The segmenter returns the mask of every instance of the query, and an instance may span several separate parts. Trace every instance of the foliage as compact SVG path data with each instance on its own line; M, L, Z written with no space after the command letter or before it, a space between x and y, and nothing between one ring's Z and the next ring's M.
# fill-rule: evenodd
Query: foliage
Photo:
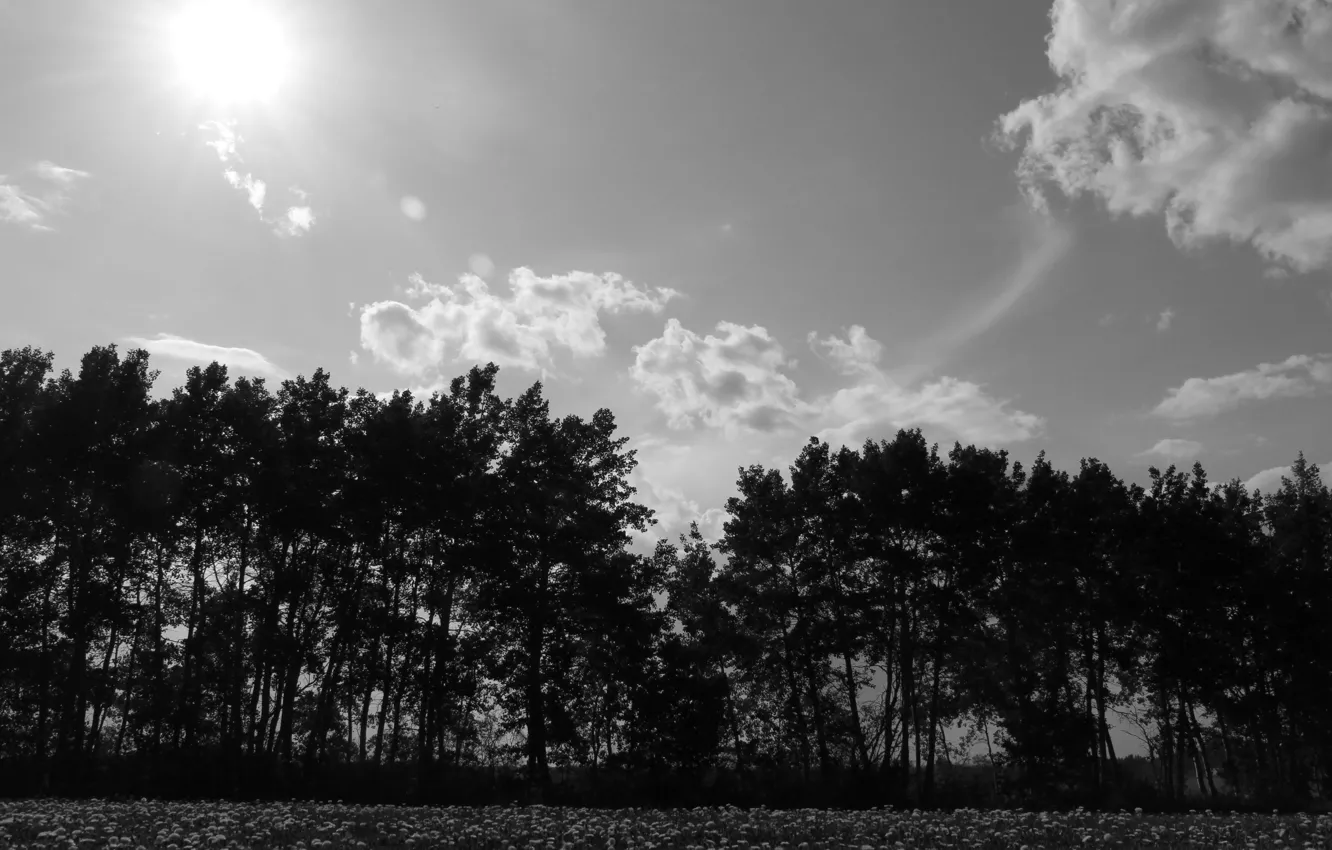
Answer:
M1067 474L1039 455L1028 469L991 449L956 445L944 455L913 429L850 450L811 439L789 469L740 468L722 539L713 546L697 530L642 554L632 544L653 522L627 482L636 462L609 411L553 418L538 383L513 400L496 395L496 367L475 367L429 399L337 389L323 370L270 387L215 365L192 369L168 398L154 399L147 353L102 346L85 354L78 371L51 376L52 355L31 348L0 353L0 785L17 793L86 793L115 780L139 792L263 797L356 786L375 799L502 798L504 769L531 799L893 802L931 806L964 799L958 777L976 780L972 801L1112 804L1148 792L1161 805L1189 799L1307 802L1324 794L1332 767L1332 619L1332 495L1302 455L1277 493L1250 493L1237 481L1213 487L1202 468L1151 470L1149 487L1126 484L1094 458ZM1149 754L1141 764L1116 752L1109 730L1117 718L1140 732ZM573 769L586 781L576 794L551 779ZM967 749L951 745L948 729L961 729Z

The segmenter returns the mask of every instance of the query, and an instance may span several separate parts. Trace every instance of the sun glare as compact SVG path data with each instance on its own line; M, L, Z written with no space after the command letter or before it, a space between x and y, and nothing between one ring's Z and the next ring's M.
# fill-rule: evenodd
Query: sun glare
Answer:
M183 83L199 95L221 104L242 104L270 100L281 87L289 65L289 53L278 21L268 5L254 0L190 0L171 23L169 39Z

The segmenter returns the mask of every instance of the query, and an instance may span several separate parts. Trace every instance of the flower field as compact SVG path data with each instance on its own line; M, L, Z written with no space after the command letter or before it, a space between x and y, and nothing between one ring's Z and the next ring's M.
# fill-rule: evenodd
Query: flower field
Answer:
M74 801L0 801L0 849L92 850L96 848L183 850L190 848L293 848L299 850L346 848L456 848L460 850L814 850L909 850L913 848L971 848L1027 850L1072 847L1160 848L1224 847L1248 850L1260 848L1332 848L1332 815L1276 816L1199 814L1158 816L1124 813L923 812L885 809L863 812L741 810L736 808L671 810L601 810L542 807L422 808L328 804L264 804Z

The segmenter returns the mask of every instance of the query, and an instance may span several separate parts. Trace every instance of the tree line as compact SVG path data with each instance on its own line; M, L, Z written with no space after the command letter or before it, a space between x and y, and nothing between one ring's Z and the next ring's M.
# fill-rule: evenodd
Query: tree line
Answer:
M804 800L940 803L969 775L983 799L1114 799L1129 791L1178 802L1189 784L1210 799L1306 800L1324 793L1332 765L1332 495L1301 454L1275 493L1209 483L1203 468L1151 470L1149 487L1126 484L1095 458L1059 472L1040 454L1028 469L1001 451L957 444L944 456L915 429L839 450L812 437L788 470L742 467L718 543L691 532L641 553L632 544L654 521L628 482L636 460L609 411L553 418L539 382L513 400L496 394L496 366L476 367L428 399L335 388L324 370L271 387L215 364L192 368L168 398L154 398L147 351L89 350L77 371L53 375L53 354L29 347L0 353L0 793L294 794L474 800L504 783L559 799L552 773L585 777L587 799L781 800L780 788ZM1112 724L1136 729L1147 750L1146 762L1115 752Z

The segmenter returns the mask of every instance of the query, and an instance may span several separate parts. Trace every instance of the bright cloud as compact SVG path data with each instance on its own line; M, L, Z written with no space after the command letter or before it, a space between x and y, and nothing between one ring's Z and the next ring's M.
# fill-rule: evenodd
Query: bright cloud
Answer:
M946 377L912 387L894 381L877 365L883 348L858 325L848 329L846 337L809 338L810 346L842 374L856 377L857 383L811 403L801 399L795 382L782 371L791 366L779 344L761 326L747 327L725 322L717 324L717 335L700 336L671 319L661 337L635 348L636 360L630 374L644 391L656 397L656 405L672 428L717 427L734 436L742 432L778 432L800 427L830 442L853 444L885 429L920 426L938 426L967 441L989 444L1021 441L1040 434L1044 424L1039 416L1011 409L1005 401L995 399L974 383Z
M1312 396L1332 386L1332 355L1322 354L1317 356L1294 355L1277 364L1263 363L1249 370L1213 378L1190 378L1178 387L1172 389L1153 411L1159 416L1179 420L1210 416L1236 408L1245 403L1270 399Z
M204 364L216 361L242 373L280 378L286 377L286 373L258 352L247 348L212 345L169 334L158 334L156 338L128 337L125 342L146 350L153 355Z
M808 333L807 341L812 349L834 365L842 374L849 375L867 374L875 371L882 352L882 345L868 336L864 328L860 326L852 326L848 331L847 340L832 336L820 340L815 332Z
M1332 267L1332 73L1332 6L1322 0L1163 0L1159 1L1055 0L1047 56L1061 83L1056 90L1024 102L999 120L1001 136L1024 149L1017 173L1034 206L1047 207L1050 189L1071 197L1090 195L1101 199L1112 213L1140 216L1163 214L1170 238L1183 247L1218 238L1251 244L1276 267L1304 271Z
M715 329L718 335L702 336L683 327L677 319L669 319L661 336L634 348L636 359L629 372L640 387L656 398L656 408L665 414L670 428L687 429L700 425L723 428L730 433L742 429L764 432L787 427L807 412L793 380L780 371L791 365L779 344L760 326L747 327L729 322L719 322Z
M249 172L243 173L235 166L245 161L239 152L239 145L245 140L235 131L235 123L212 120L199 125L199 129L207 131L215 137L205 142L228 167L223 170L223 177L229 185L245 194L248 202L256 211L262 221L271 226L277 235L291 237L298 236L309 231L315 223L315 217L309 205L289 205L284 214L273 216L264 214L264 205L267 199L267 183ZM290 186L288 192L299 203L308 199L308 193L297 186Z
M280 235L291 236L296 236L309 231L315 223L315 218L311 208L307 206L294 206L288 208L285 216L275 222L275 229Z
M266 184L262 180L255 178L250 174L240 175L237 171L229 169L224 172L224 177L233 188L245 191L248 195L248 201L258 212L262 213L266 192Z
M1185 439L1163 439L1149 449L1139 454L1143 456L1156 456L1171 459L1188 459L1196 456L1203 450L1203 445L1196 441Z
M611 273L600 275L578 271L543 278L523 266L509 273L507 295L497 294L477 274L462 274L456 287L432 284L415 274L408 296L430 299L418 308L396 301L381 301L361 307L361 346L377 359L406 374L425 375L438 370L450 353L455 360L495 363L535 371L553 367L553 350L559 346L580 357L600 356L605 351L605 335L599 320L602 315L633 311L659 312L676 293L668 288L645 289Z
M1156 322L1156 330L1159 332L1166 332L1171 326L1176 313L1172 308L1167 308L1158 315Z
M1251 477L1245 484L1246 489L1250 492L1257 490L1270 494L1280 490L1283 477L1291 477L1291 466L1282 466L1267 469L1260 472ZM1332 460L1320 465L1321 478L1325 484L1332 482Z
M33 230L48 231L52 230L49 220L63 211L69 201L69 191L76 182L90 176L88 172L60 166L48 161L39 161L28 170L38 181L37 187L25 188L0 173L0 222L25 226Z

